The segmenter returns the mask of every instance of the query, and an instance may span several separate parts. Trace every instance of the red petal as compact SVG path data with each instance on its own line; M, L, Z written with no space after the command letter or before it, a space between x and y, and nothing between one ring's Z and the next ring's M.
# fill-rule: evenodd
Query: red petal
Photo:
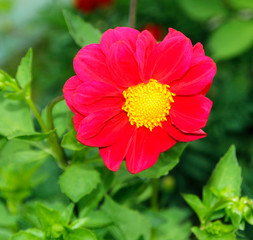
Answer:
M76 131L78 131L80 124L85 117L85 116L82 115L78 113L76 113L73 118L73 124Z
M145 75L147 81L151 78L155 79L164 84L169 84L173 81L178 79L184 75L188 70L190 66L192 57L192 46L191 42L188 38L178 37L173 37L166 41L160 42L155 48L149 57L147 67L145 71L147 72L146 77Z
M155 39L151 33L149 31L145 30L139 35L139 36L136 43L136 58L139 66L139 70L142 81L143 80L145 79L144 74L145 76L144 69L145 69L147 64L147 60L149 56L153 50L156 45L157 44Z
M118 27L114 29L110 29L105 32L102 37L100 43L102 50L107 55L113 43L120 41L124 41L130 48L131 50L135 52L136 45L136 41L139 33L141 33L139 31L131 28L125 27Z
M172 28L169 28L168 34L166 35L163 41L166 41L173 37L182 37L186 38L186 36L182 33L181 32L176 30Z
M72 101L74 108L78 110L78 112L82 113L83 115L87 115L94 112L100 111L104 109L121 109L124 103L124 99L122 96L121 98L117 97L105 97L98 100L97 101L90 104L86 104L86 96L81 93L78 92L73 95Z
M73 62L75 72L82 82L93 81L104 82L112 85L116 87L118 86L113 82L107 67L106 62L106 58L102 51L101 52L101 48L99 44L90 44L83 48L79 51L74 59L74 64Z
M135 174L148 168L149 168L155 164L159 156L161 150L159 145L159 141L157 141L157 135L153 134L150 130L144 127L140 127L142 128L138 128L134 135L128 151L126 157L126 164L128 171L132 173L133 174Z
M154 140L158 142L160 147L160 151L162 152L166 151L175 145L177 141L169 136L168 135L166 131L164 129L160 127L157 127L153 129L152 134L154 134Z
M117 88L116 88L113 86L103 82L99 82L94 81L90 82L84 83L77 88L76 92L78 95L78 96L84 104L90 104L95 102L105 97L123 97L122 92L122 91Z
M125 157L127 152L129 148L130 142L131 144L133 134L136 129L135 127L128 125L128 128L125 133L123 137L119 138L115 143L107 147L101 148L100 149L100 154L107 168L113 171L117 171L119 169L122 162Z
M96 135L90 138L85 138L87 137L85 133L85 132L82 131L82 123L80 126L78 130L77 137L78 141L85 145L96 147L105 147L111 145L117 141L118 139L122 137L129 128L130 123L129 122L125 112L122 112L108 121L106 123L99 133Z
M206 134L204 131L200 130L194 131L190 133L186 133L182 132L174 126L171 123L171 121L169 117L166 122L163 122L162 126L165 131L173 138L177 140L177 141L186 142L197 140L202 138L206 136Z
M174 97L174 101L175 101L172 105L170 112L170 116L172 124L182 131L186 131L186 132L198 130L206 125L207 120L212 106L212 101L202 95L198 95L196 96L186 97L176 96Z
M203 60L204 57L205 59L205 53L203 47L204 46L200 43L198 43L194 45L193 49L192 62L192 66L198 63Z
M77 76L73 76L66 82L63 88L63 92L64 96L65 99L67 104L71 110L71 111L75 113L77 111L73 108L72 101L72 97L77 88L82 82L80 80Z
M208 86L211 86L212 82L212 80L216 72L216 65L211 58L207 57L205 57L202 61L195 65L190 68L189 70L180 80L172 82L170 86L171 86L171 91L177 95L194 95L199 93Z
M98 134L101 130L107 123L107 121L111 119L115 116L119 114L122 110L120 109L115 109L111 110L105 109L98 112L95 112L90 114L86 117L83 120L80 125L79 130L81 132L82 138L89 138L93 137Z
M115 82L116 83L120 86L124 88L140 83L141 81L139 76L138 67L136 60L133 53L129 48L124 42L115 42L111 47L109 52L107 56L107 62L108 68Z

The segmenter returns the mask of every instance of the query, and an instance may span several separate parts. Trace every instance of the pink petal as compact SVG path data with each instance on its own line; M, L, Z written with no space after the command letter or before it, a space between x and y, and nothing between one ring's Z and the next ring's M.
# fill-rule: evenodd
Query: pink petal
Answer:
M206 134L204 131L200 130L194 131L190 133L186 133L182 132L174 126L171 123L171 121L169 117L166 122L163 122L162 126L165 131L173 138L177 140L177 141L186 142L197 140L202 138L206 136Z
M136 44L136 59L138 63L139 68L139 72L142 80L143 80L145 79L144 74L145 76L144 69L145 69L147 64L147 60L153 50L157 44L155 39L151 33L149 31L145 30L139 34Z
M147 68L144 70L148 73L145 76L146 80L149 80L151 78L155 79L164 84L169 84L173 81L178 79L184 75L188 70L190 66L192 57L192 46L191 42L188 38L178 37L174 37L167 40L168 41L163 41L156 45L148 60Z
M158 144L160 147L160 152L162 152L166 151L175 145L177 141L169 136L166 131L163 128L159 127L155 127L152 132L155 136L154 137L159 144Z
M157 137L157 135L153 134L150 130L144 127L138 128L133 137L132 141L129 147L129 150L126 155L126 164L128 171L132 173L133 174L135 174L148 168L149 168L155 164L159 156L161 150L159 144Z
M113 78L115 83L124 88L140 83L141 81L139 76L138 67L136 60L133 53L129 47L123 42L115 42L111 47L109 52L107 56L107 62L108 68Z
M100 154L107 168L113 171L117 171L119 169L122 162L125 157L127 152L129 148L130 142L131 144L133 134L136 129L136 128L128 124L128 128L125 133L123 137L119 138L115 143L107 147L100 148Z
M77 92L73 95L72 99L72 103L74 108L79 110L77 111L84 115L87 115L93 112L97 112L102 110L105 109L121 109L124 103L124 99L122 96L121 98L117 97L105 97L98 100L97 101L90 104L86 104L86 99L88 98L81 93Z
M198 130L206 125L207 120L212 106L212 101L202 95L198 95L196 96L187 97L179 96L175 96L174 98L174 102L172 105L170 112L170 116L172 124L176 126L179 130L188 132Z
M166 35L163 41L166 41L173 37L185 37L186 39L186 36L182 33L181 32L176 30L172 28L169 28L168 34Z
M73 66L74 64L74 69L77 75L80 79L80 80L84 82L91 81L104 82L108 84L110 84L116 87L117 87L113 81L107 67L106 62L106 58L102 51L101 52L101 48L99 44L91 44L86 46L79 51L74 59Z
M78 130L81 132L82 138L89 138L93 137L98 134L107 123L107 121L111 119L123 111L120 109L105 109L98 112L94 112L85 117L81 123Z
M95 102L105 97L123 97L122 95L122 91L109 84L102 82L93 81L91 82L87 82L82 84L77 88L76 92L83 103L87 105Z
M135 52L136 45L136 41L139 33L141 33L139 31L131 28L125 27L118 27L116 28L107 30L103 35L100 42L101 47L103 52L107 55L113 43L120 41L124 41L130 48L131 50Z
M82 120L86 117L81 114L77 113L76 113L73 118L73 124L76 131L78 131L80 125L82 121Z
M82 84L82 83L78 77L77 76L73 76L66 82L63 88L63 92L64 96L65 99L67 104L71 110L71 111L75 113L77 111L73 108L72 101L72 97L74 93L78 87L78 86Z
M116 142L119 138L123 138L122 137L129 128L130 123L129 122L125 112L122 112L108 121L106 123L99 133L96 135L92 137L88 138L87 137L84 131L82 131L82 123L79 127L77 135L77 138L82 144L95 147L105 147L111 145Z
M197 64L203 60L204 57L205 59L205 53L203 47L204 46L200 43L198 43L194 45L193 50L192 61L192 65L193 67L196 63Z
M208 86L211 86L212 82L212 80L216 72L216 65L211 58L207 57L205 57L202 61L195 65L191 67L187 73L179 80L175 81L170 84L170 90L177 95L194 95L199 93Z

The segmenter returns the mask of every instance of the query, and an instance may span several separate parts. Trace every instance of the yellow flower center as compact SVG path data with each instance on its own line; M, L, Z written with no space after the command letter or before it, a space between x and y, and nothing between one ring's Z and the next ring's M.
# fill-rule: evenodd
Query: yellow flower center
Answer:
M156 79L150 79L147 84L143 83L130 87L122 92L125 99L125 103L122 107L123 110L127 112L127 116L129 117L129 121L131 125L136 124L137 128L138 128L143 126L151 130L157 126L161 126L161 122L166 121L171 107L171 103L174 102L173 97L175 94L169 91L170 86L168 85L159 83Z

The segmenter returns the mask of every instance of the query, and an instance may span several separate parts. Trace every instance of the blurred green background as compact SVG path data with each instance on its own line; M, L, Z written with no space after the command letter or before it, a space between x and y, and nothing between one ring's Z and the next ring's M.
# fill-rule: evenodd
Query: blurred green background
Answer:
M148 25L158 25L159 35L166 35L169 26L182 32L192 40L193 44L201 42L204 46L207 55L213 58L217 64L217 74L208 95L214 104L205 131L209 134L206 138L189 144L183 155L179 164L171 173L170 177L165 177L160 183L163 190L159 196L163 207L170 206L186 206L179 193L185 192L200 194L202 188L205 184L218 160L227 150L231 144L235 144L237 151L237 155L243 170L243 195L253 198L253 76L253 0L138 0L137 15L137 29L143 29ZM114 0L111 5L88 12L84 12L75 8L73 0L0 0L0 68L14 76L21 58L30 47L34 48L33 81L33 98L41 110L53 98L62 94L62 88L66 80L74 74L72 63L74 57L79 49L70 36L61 9L69 9L78 14L84 19L102 31L119 26L128 26L129 0ZM253 230L248 227L247 232L249 239L253 239Z

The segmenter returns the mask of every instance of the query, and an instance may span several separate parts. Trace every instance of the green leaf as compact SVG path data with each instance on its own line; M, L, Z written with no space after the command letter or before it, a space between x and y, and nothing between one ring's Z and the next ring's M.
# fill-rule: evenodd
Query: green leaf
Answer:
M11 215L7 210L3 203L1 201L0 204L0 229L1 227L10 228L15 228L16 226L16 220L17 220L15 216Z
M63 13L70 33L73 38L77 44L81 47L83 47L89 44L95 43L99 43L102 35L99 30L95 29L93 26L88 23L87 23L80 17L64 9Z
M39 219L43 230L47 232L50 231L53 225L58 224L61 222L61 218L60 214L57 210L53 209L51 209L39 203L36 203L36 209L37 215Z
M233 21L228 22L213 32L209 40L209 46L213 56L217 60L223 60L232 58L237 56L243 53L250 48L253 44L253 21L231 20Z
M74 151L78 151L83 149L84 147L85 149L85 146L79 142L78 141L76 137L76 131L73 129L69 131L69 132L65 134L61 143L61 146L64 148L69 149Z
M117 227L118 229L122 235L122 240L134 240L138 239L142 236L144 240L149 240L151 231L150 225L147 219L142 215L138 212L127 208L120 205L113 201L110 197L106 197L105 201L101 209L108 215Z
M89 213L86 217L82 218L76 220L70 225L71 229L75 229L80 227L93 228L102 228L112 224L112 221L104 212L100 211L96 210L98 211L93 211Z
M94 189L95 189L99 182L100 182L100 178L99 173L95 170L89 168L84 165L75 165L68 167L65 172L61 175L59 183L62 191L64 193L74 202L78 202L81 198L88 194Z
M253 9L253 1L251 0L228 0L229 4L236 9Z
M31 83L32 79L32 74L31 70L32 66L32 58L33 56L32 49L29 49L26 55L22 59L17 71L16 78L18 82L21 87L22 88L23 88Z
M178 164L179 160L180 157L183 151L186 147L189 144L185 143L177 143L177 144L166 152L161 154L158 160L155 165L148 169L143 171L140 173L139 173L135 175L141 178L158 178L162 176L167 175L170 170L171 170Z
M0 135L8 136L14 132L19 131L28 132L32 132L34 131L33 124L30 111L26 103L24 102L5 99L0 94L0 112L1 118L0 131Z
M71 220L72 214L73 214L74 204L72 203L68 205L64 210L65 211L62 211L60 215L61 215L61 223L64 225L68 225Z
M82 228L78 228L78 229L73 230L66 236L65 240L97 240L96 236L89 230L87 229Z
M226 14L226 10L221 2L218 0L179 0L179 2L184 11L193 19L199 21L206 21L211 18L217 16L225 15Z
M15 91L19 90L19 88L15 79L14 79L8 74L2 70L0 68L0 90L5 89L3 90L7 89L8 91L8 86L11 90L15 90Z
M99 203L104 197L104 196L111 186L114 178L114 174L106 168L104 166L103 168L99 168L97 169L99 172L101 177L102 176L104 177L100 179L102 180L101 181L93 191L89 194L83 197L79 203L78 204L78 208L80 212L79 215L81 217L86 217L89 212L93 209L97 207Z
M209 180L207 185L204 187L209 189L216 195L218 194L227 197L240 196L241 190L242 177L241 176L241 169L239 165L238 164L236 156L235 147L231 146L225 155L221 158L219 162L216 166Z
M40 141L46 139L50 136L55 132L55 130L51 130L46 133L32 132L26 132L18 131L14 132L11 134L7 136L8 140L15 139L17 139L29 141Z
M201 223L208 210L206 207L199 198L198 196L191 194L182 194L182 195L185 200L196 213L198 216Z
M12 236L13 237L9 240L44 240L44 233L41 231L37 229L29 229L25 231L21 231Z
M165 240L163 239L170 240L188 240L190 239L191 231L191 227L192 225L189 219L190 211L186 209L171 207L170 209L164 210L159 211L159 216L164 220L155 226L154 237L155 240Z
M4 229L0 228L0 239L3 240L10 240L10 238L13 234L11 231L5 228Z

